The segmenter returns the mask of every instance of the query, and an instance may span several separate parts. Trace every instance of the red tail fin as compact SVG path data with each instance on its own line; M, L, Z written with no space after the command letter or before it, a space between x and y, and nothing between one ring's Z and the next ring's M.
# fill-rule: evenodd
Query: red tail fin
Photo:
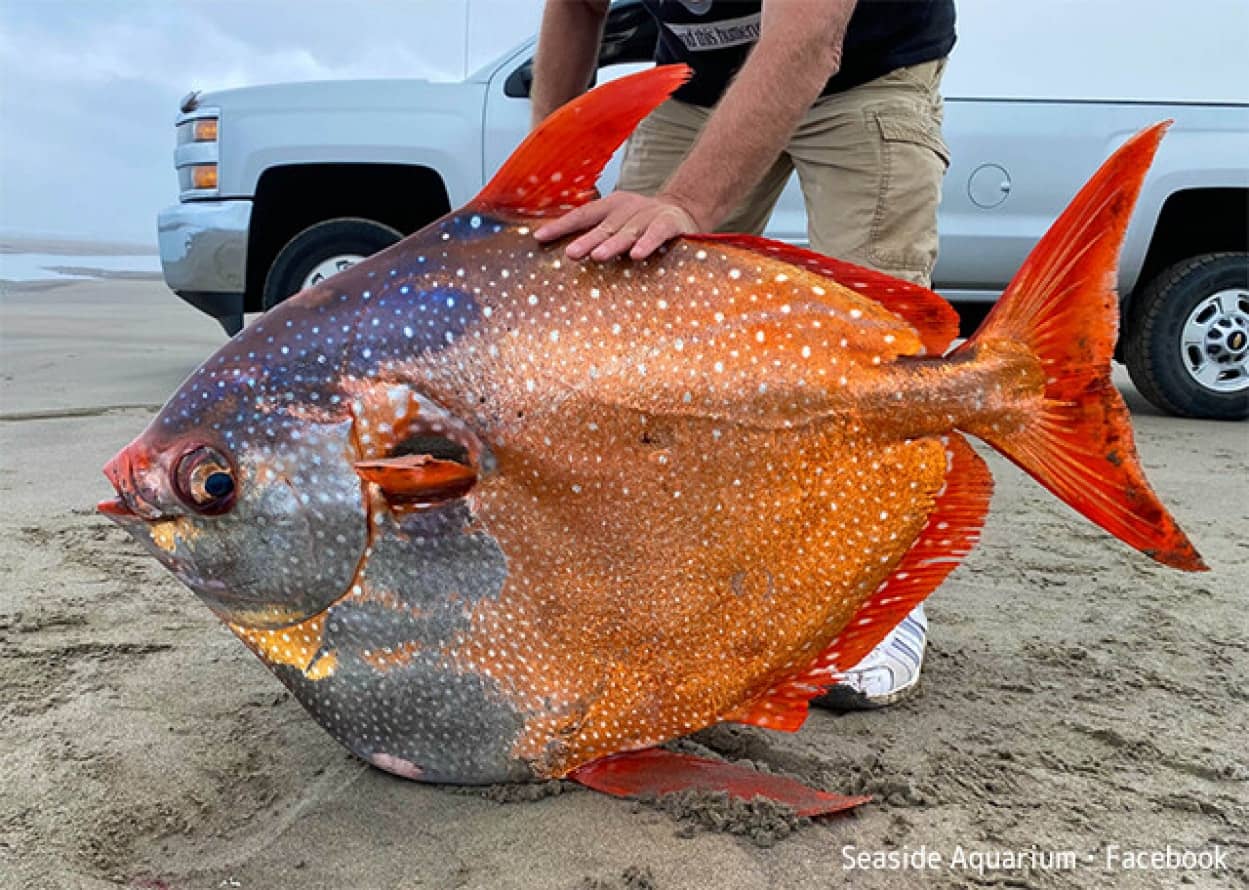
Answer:
M1118 253L1140 188L1168 122L1138 133L1111 156L1082 189L1034 249L978 332L956 352L973 352L994 342L1024 343L1038 358L1046 378L1042 406L1019 426L1000 430L988 422L967 429L995 446L1057 496L1103 528L1161 563L1187 570L1205 570L1201 558L1152 491L1139 464L1126 407L1110 379L1110 365L1118 329L1118 305L1115 288Z
M595 183L608 161L641 120L690 77L691 70L685 65L666 65L617 79L569 102L545 119L520 145L468 207L538 217L560 215L595 198Z

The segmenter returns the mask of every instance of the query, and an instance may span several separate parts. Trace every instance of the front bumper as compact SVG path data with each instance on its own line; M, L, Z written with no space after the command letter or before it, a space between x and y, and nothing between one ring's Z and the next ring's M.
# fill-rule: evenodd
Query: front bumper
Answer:
M199 201L179 203L161 211L158 217L158 239L164 279L170 288L192 305L219 320L230 335L241 329L245 295L247 245L252 201L242 200Z

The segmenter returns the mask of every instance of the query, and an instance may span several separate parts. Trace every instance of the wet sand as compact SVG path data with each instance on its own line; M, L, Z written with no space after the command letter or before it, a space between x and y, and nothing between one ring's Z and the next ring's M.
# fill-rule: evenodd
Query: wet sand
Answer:
M561 890L794 887L1107 887L1242 886L1249 882L1249 770L1244 751L1249 719L1249 627L1245 603L1249 558L1249 427L1162 417L1129 390L1140 451L1153 483L1214 569L1190 576L1160 568L1085 522L999 457L989 456L998 487L981 545L930 602L932 637L924 679L917 696L887 711L839 716L818 711L796 735L725 726L702 734L686 747L794 774L833 791L871 793L876 800L851 816L802 823L781 812L699 799L632 805L564 784L455 791L403 781L354 760L307 717L276 680L198 601L91 508L110 491L99 469L222 338L218 327L154 282L95 281L43 286L6 285L0 298L0 487L4 503L0 568L0 887L273 888L557 888ZM1107 847L1162 851L1167 845L1198 851L1221 845L1229 866L1220 872L1106 869ZM949 862L962 853L1072 851L1075 867L978 871ZM931 870L847 870L846 847L860 852L926 850L944 861Z

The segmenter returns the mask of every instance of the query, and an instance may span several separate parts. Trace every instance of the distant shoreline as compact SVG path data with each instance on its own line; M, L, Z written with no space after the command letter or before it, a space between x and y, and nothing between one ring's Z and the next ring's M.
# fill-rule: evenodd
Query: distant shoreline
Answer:
M157 255L159 251L156 244L48 237L0 236L0 254L46 254L72 256L140 256Z

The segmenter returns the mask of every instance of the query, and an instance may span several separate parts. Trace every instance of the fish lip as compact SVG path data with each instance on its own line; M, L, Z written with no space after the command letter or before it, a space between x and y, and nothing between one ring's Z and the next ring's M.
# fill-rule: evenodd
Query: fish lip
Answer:
M115 519L139 519L138 514L133 510L122 496L119 495L113 498L100 501L96 507L97 512Z
M103 468L103 472L117 493L115 498L99 502L97 511L117 521L132 519L155 522L165 518L160 510L141 496L136 471L148 467L148 461L144 455L136 452L135 443L131 443L115 455Z

